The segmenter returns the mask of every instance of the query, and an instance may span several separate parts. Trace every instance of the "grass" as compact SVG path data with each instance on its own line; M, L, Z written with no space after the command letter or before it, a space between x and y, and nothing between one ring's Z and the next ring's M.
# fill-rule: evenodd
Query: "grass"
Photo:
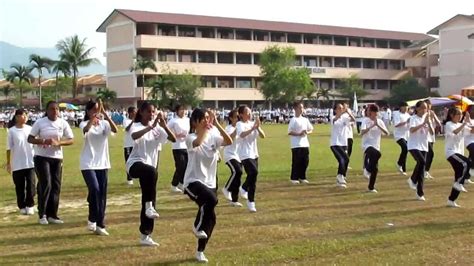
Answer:
M431 173L436 178L425 183L426 202L415 201L415 192L408 188L404 177L397 174L394 167L399 148L391 136L382 140L382 156L377 184L378 194L364 193L368 183L361 173L362 157L359 136L355 140L351 165L354 169L348 172L349 187L344 190L335 187L336 161L329 149L329 127L317 125L311 139L309 175L311 184L296 186L289 185L290 157L289 142L284 125L264 125L268 138L259 141L260 157L260 172L257 187L257 214L251 214L244 208L229 208L221 194L217 212L217 225L206 252L211 264L346 264L350 265L383 264L395 265L406 264L474 264L472 249L474 217L473 208L474 198L469 193L460 195L461 209L448 209L445 205L452 181L453 172L444 156L444 144L441 138L435 145L435 159ZM165 144L160 163L157 207L161 216L156 222L153 237L162 245L157 248L146 248L138 246L139 203L141 194L138 187L128 188L125 183L121 133L110 140L110 150L113 167L110 172L107 217L109 237L99 237L86 232L87 207L85 199L87 190L78 167L79 156L82 145L81 133L75 129L75 145L65 148L63 183L61 198L60 215L66 222L62 225L39 226L36 217L19 216L16 208L14 189L10 176L2 170L0 181L0 264L22 264L29 263L52 264L173 264L192 264L196 241L191 230L197 208L186 196L171 194L169 188L173 167L170 146ZM219 166L220 187L228 179L229 171L222 162ZM409 157L408 170L414 169L413 159ZM0 139L5 139L5 131L0 131ZM0 150L6 149L2 140Z

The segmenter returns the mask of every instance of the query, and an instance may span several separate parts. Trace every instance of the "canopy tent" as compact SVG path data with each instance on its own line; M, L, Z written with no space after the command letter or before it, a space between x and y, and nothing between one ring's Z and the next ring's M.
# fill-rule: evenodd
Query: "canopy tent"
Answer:
M429 99L432 105L433 106L437 106L454 105L458 106L463 112L467 110L470 105L474 105L474 104L471 100L466 97L459 95L451 95L447 97L431 97L413 100L407 102L408 106L412 107L415 106L418 101L423 100Z
M78 110L80 109L76 106L72 104L68 103L60 103L59 106L61 108L63 108L71 110Z

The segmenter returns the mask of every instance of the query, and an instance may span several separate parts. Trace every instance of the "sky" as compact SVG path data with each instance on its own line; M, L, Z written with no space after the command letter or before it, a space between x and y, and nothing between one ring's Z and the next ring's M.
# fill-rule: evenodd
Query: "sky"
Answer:
M114 9L128 9L163 12L244 18L267 20L365 28L425 33L440 24L457 14L474 14L474 0L435 1L419 0L378 1L360 0L330 0L326 1L308 0L275 1L241 0L236 1L212 0L95 0L0 0L0 41L4 41L20 47L53 47L61 39L76 34L83 38L87 38L86 44L95 48L93 56L105 63L104 55L105 49L105 33L97 33L96 29Z

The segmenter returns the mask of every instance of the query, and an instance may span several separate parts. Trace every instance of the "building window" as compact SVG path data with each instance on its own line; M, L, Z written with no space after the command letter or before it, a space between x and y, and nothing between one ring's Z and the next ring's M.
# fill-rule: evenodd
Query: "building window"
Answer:
M291 43L302 43L302 36L301 34L289 33L287 34L288 42Z
M262 79L260 78L256 78L254 79L255 81L255 88L260 89L262 87L263 83Z
M137 23L136 28L136 34L139 35L155 35L156 26L155 24L145 23Z
M201 51L197 53L199 54L198 55L199 63L215 63L215 53L213 52L205 52Z
M349 38L349 46L358 47L362 46L361 45L361 39L359 38Z
M401 65L401 61L399 60L389 60L389 61L388 69L395 70L400 70L402 69Z
M236 64L251 64L251 54L249 53L236 53Z
M158 53L158 60L162 62L176 62L176 52L173 50L159 50Z
M388 48L388 41L384 40L378 39L376 40L377 46L377 48Z
M370 48L371 48L375 47L375 39L368 39L364 38L363 41L363 47Z
M268 32L256 31L254 31L254 40L259 41L269 41L269 36Z
M197 32L197 37L208 38L215 38L215 30L214 28L202 27L198 27Z
M370 90L375 89L374 82L373 80L363 80L363 88L366 90Z
M254 58L254 64L257 65L260 63L260 55L258 54L253 54Z
M349 58L349 68L361 68L361 59L359 58Z
M236 39L239 40L251 40L251 31L247 30L236 30Z
M140 58L148 59L154 61L156 60L155 57L156 50L137 50L137 56L142 57Z
M339 36L334 36L334 44L340 46L347 46L347 37Z
M232 77L218 77L218 87L221 88L234 88L234 78Z
M218 53L218 63L220 63L233 64L234 62L233 53Z
M320 82L320 88L325 89L330 89L334 88L332 86L332 79L321 79Z
M294 60L294 66L301 66L303 65L302 58L302 57L297 55Z
M212 76L201 76L201 87L208 88L215 88L216 86L216 78Z
M394 40L390 41L390 48L393 49L400 49L401 47L401 42L397 40Z
M385 60L378 59L377 61L376 59L377 65L377 69L387 69L387 61Z
M236 80L236 87L239 88L252 88L252 78L248 77L237 77Z
M158 35L165 36L176 36L176 26L174 25L160 25L162 24L158 25Z
M335 57L334 60L335 67L344 68L348 67L347 66L347 59L344 57Z
M319 43L323 45L331 45L333 44L332 39L332 37L330 36L324 35L320 35L319 38Z
M304 56L304 66L307 67L317 67L317 57Z
M196 35L196 31L194 27L180 26L179 25L178 34L179 36L184 37L195 37Z
M375 60L373 59L363 59L363 68L368 69L374 69L375 67Z
M341 89L343 89L344 85L344 80L338 79L336 79L334 83L335 87L336 90Z
M389 88L389 81L387 80L377 80L377 89L382 90L388 90Z
M309 34L305 34L304 37L304 43L309 44L318 44L318 37L317 35Z
M179 51L179 62L186 62L190 63L192 62L196 62L196 53L193 51Z
M318 64L322 67L330 67L334 66L332 64L332 58L330 57L320 57L320 64Z
M217 38L224 39L234 39L233 29L218 29L217 32Z
M286 42L286 38L284 33L276 32L271 32L271 41L274 42Z

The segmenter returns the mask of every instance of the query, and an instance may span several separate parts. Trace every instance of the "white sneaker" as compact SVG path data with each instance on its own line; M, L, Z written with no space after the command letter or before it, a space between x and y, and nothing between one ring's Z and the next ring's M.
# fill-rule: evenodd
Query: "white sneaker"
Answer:
M408 177L407 182L409 186L412 190L416 190L417 189L417 185L414 183L413 182L410 177L409 179Z
M455 202L456 201L452 201L448 199L447 204L448 207L458 208L462 207Z
M97 226L95 232L95 234L102 236L109 236L109 233L105 230L107 229L103 228Z
M96 227L96 222L93 222L87 221L87 228L88 230L93 232L96 231L97 225Z
M473 182L471 179L466 179L464 183L464 185L469 184L474 184L474 180Z
M348 170L351 170L354 169L350 166L348 166Z
M177 189L181 189L179 190L184 191L184 187L182 183L178 183L177 187L179 188Z
M366 192L371 193L377 193L379 192L375 189L371 189L373 190L369 190Z
M341 184L347 184L347 183L343 175L338 174L336 178L338 183Z
M247 206L249 211L252 212L257 212L255 204L255 202L253 202L247 201Z
M150 207L148 209L147 207L145 214L147 217L147 218L151 219L155 219L159 217L159 215L155 209L156 208Z
M364 168L363 171L364 178L365 176L367 179L371 179L370 178L371 173L369 172Z
M309 184L310 182L306 179L301 179L300 182L301 183L305 184Z
M418 195L416 196L417 200L422 201L426 201L425 197L424 196L420 196Z
M347 185L346 184L342 184L338 182L336 182L336 186L342 188L347 188Z
M474 176L474 168L471 168L469 171L470 176Z
M291 184L295 185L300 184L300 181L298 180L290 180Z
M242 207L243 205L239 202L235 202L231 201L229 204L233 207Z
M231 192L226 189L227 188L222 188L222 192L224 196L224 198L228 200L228 201L232 201L232 199Z
M27 209L25 208L23 208L19 210L19 213L23 215L27 215Z
M407 175L406 172L403 171L403 167L399 165L398 166L398 162L396 165L398 172L402 175L406 176Z
M455 189L458 191L463 192L467 192L467 191L463 185L457 182L454 182L453 187Z
M171 186L171 192L176 193L183 193L183 189L182 191L178 186Z
M206 233L207 232L202 231L204 230L199 230L199 231L195 228L193 226L193 233L195 234L196 238L201 239L207 239L208 237Z
M434 179L434 177L430 175L430 173L426 171L424 175L424 178L427 179Z
M32 207L26 207L26 215L34 215L35 211L34 213L34 208Z
M48 220L45 214L44 216L43 214L42 218L39 219L39 224L44 225L45 225L49 224Z
M129 186L133 186L134 182L133 180L127 180L127 185Z
M248 192L241 187L240 188L240 196L244 199L248 199Z
M64 224L64 221L60 220L62 219L49 217L47 219L49 223L54 224Z
M204 252L201 252L197 251L196 254L196 258L198 262L204 263L208 263L208 260L204 254Z
M153 240L150 235L145 235L141 234L140 240L140 244L144 246L159 246L159 243L158 243L154 241Z

